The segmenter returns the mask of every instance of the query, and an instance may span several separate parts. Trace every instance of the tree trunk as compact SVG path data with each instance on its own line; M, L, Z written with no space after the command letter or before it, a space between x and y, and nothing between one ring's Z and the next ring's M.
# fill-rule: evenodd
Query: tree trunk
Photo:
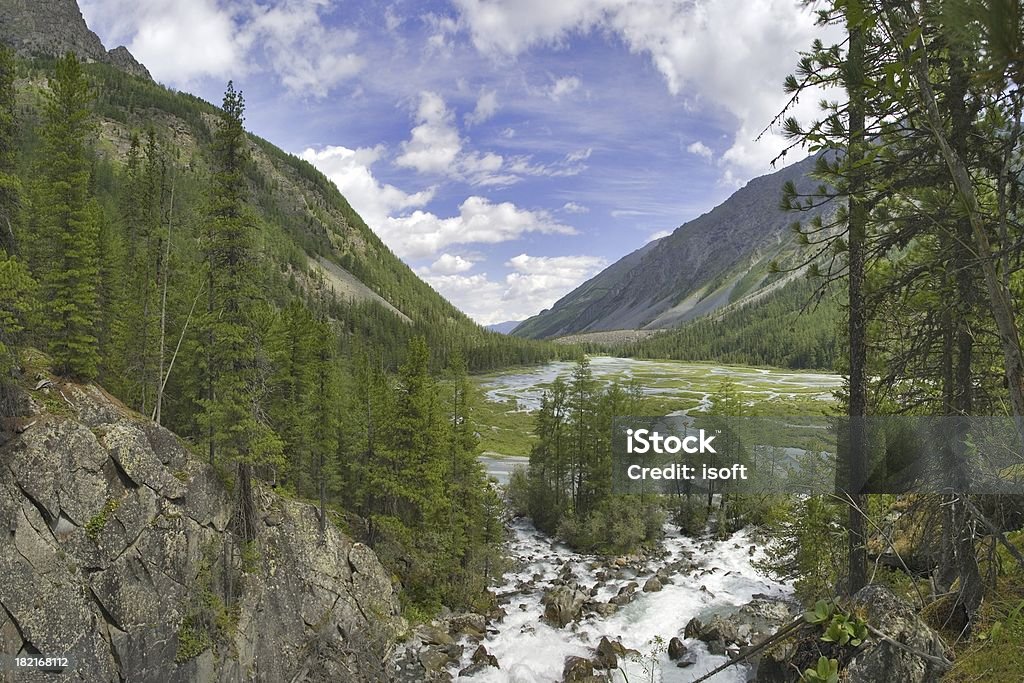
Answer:
M864 59L865 39L861 25L848 24L849 46L846 68L846 88L849 100L848 143L847 155L850 168L849 187L848 278L848 329L850 349L849 362L849 395L850 439L848 459L850 505L848 511L848 591L851 596L867 584L865 497L859 491L866 477L866 445L863 429L867 406L865 381L866 347L865 307L863 289L865 269L865 250L867 210L861 195L865 186L863 170L858 165L864 157L865 102L864 97Z

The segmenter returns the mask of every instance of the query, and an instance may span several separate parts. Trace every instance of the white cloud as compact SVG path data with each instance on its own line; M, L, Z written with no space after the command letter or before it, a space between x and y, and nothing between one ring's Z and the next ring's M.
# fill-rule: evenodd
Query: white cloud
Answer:
M518 177L503 171L504 157L491 152L464 151L465 140L461 136L456 126L454 115L440 95L430 91L422 91L420 95L415 118L417 125L411 130L409 140L402 142L402 152L394 161L399 166L413 169L420 173L445 176L479 186L508 185L519 181Z
M561 211L572 214L580 214L589 212L589 208L573 201L569 201L562 206Z
M617 0L454 0L473 42L480 52L509 57L536 45L562 46L572 34L601 29L617 36L635 53L647 55L665 80L668 90L707 108L724 112L735 118L735 135L731 146L722 156L722 164L744 175L766 171L769 161L786 145L781 135L769 134L759 144L752 141L784 105L787 97L780 88L784 76L792 71L798 58L795 51L808 47L814 36L823 35L826 40L836 40L840 29L815 27L813 13L794 0ZM817 94L807 93L795 113L806 116L816 113Z
M431 264L428 268L420 270L421 274L426 275L452 275L466 272L474 267L474 262L458 255L454 255L447 253L443 253L440 257Z
M433 92L425 91L420 93L420 99L416 116L417 125L412 129L410 139L402 144L403 153L394 161L400 166L412 168L422 173L451 173L454 169L454 163L462 147L462 142L453 121L453 116L441 96Z
M329 28L323 22L321 12L330 11L330 0L281 0L268 4L253 2L226 2L215 0L176 0L172 2L129 0L82 0L81 8L90 26L102 32L106 43L113 45L123 43L160 80L178 86L188 86L203 78L227 79L248 73L253 70L254 50L258 47L266 57L266 66L283 85L294 93L323 97L335 86L359 72L364 65L363 59L352 51L357 36L351 31Z
M572 93L579 89L581 82L579 78L574 76L557 78L547 91L548 97L555 101L559 100L564 96Z
M466 115L465 120L467 125L478 125L488 120L494 116L498 109L497 94L495 90L483 90L477 100L474 111Z
M242 32L248 34L247 40L263 49L272 68L286 88L295 93L324 97L338 84L356 75L365 65L365 59L351 51L357 40L356 32L349 30L329 28L322 23L319 13L322 8L330 8L329 0L287 0L276 5L252 5Z
M654 233L647 239L647 243L666 237L672 234L672 230L661 230Z
M711 149L701 141L696 141L686 147L686 151L690 153L708 160L712 159L713 153Z
M334 183L368 225L376 231L392 214L425 205L433 198L434 190L429 189L409 194L392 185L382 183L373 176L371 166L380 159L384 151L383 146L355 150L340 146L330 146L319 149L308 148L299 155L314 165Z
M388 218L375 228L384 241L401 257L412 260L433 257L447 247L456 244L495 244L514 240L528 233L555 234L577 234L575 229L556 220L546 211L534 211L522 209L510 202L494 203L484 197L470 196L460 206L458 215L443 219L432 213L418 210L406 215Z
M481 324L491 324L508 320L521 320L551 306L557 300L602 269L607 263L603 258L588 256L572 256L544 257L521 254L504 263L510 270L503 279L491 280L486 273L467 275L426 275L425 279L439 292Z
M538 163L533 161L532 155L516 155L509 158L505 167L508 172L520 176L561 177L575 176L586 170L588 166L583 163L591 155L591 149L571 152L561 159L550 163Z

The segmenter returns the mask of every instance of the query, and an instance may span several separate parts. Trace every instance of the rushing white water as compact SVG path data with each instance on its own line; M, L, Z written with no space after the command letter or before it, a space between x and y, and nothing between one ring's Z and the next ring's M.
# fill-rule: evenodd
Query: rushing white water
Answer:
M699 640L684 640L686 647L697 657L694 665L681 669L663 652L653 652L655 636L662 638L665 646L674 635L682 638L685 625L694 616L703 616L747 603L756 594L786 596L791 588L761 575L750 563L762 555L758 548L751 554L752 543L748 533L742 531L725 541L694 540L681 536L675 527L666 526L665 558L650 561L646 571L611 580L598 591L595 600L606 601L631 579L641 585L661 567L678 559L688 559L697 567L671 577L672 581L659 592L639 593L635 600L609 617L590 616L559 630L542 621L542 595L568 562L577 583L585 590L598 583L596 572L608 566L595 557L576 553L536 530L527 520L517 520L512 527L514 534L509 550L518 567L504 576L504 583L496 590L507 614L502 623L492 624L499 632L489 634L482 644L499 660L500 669L489 668L467 679L493 683L547 683L561 680L565 658L571 656L590 658L603 635L641 653L642 661L623 661L614 675L616 681L678 683L692 681L726 661L725 657L711 655ZM717 683L746 681L747 669L738 665L709 679ZM467 665L476 644L467 642L461 668Z

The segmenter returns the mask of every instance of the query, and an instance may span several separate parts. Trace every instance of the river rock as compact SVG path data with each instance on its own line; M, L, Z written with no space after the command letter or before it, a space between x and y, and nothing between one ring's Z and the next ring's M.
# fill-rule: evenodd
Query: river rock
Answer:
M415 635L421 642L427 645L433 645L446 646L454 643L454 640L445 629L439 626L431 624L423 624L416 628Z
M695 638L710 644L720 644L723 648L731 645L742 646L754 644L769 636L793 619L795 615L795 608L789 604L766 598L756 598L731 614L715 615L706 623L695 617L684 628L684 637Z
M674 661L682 659L687 654L688 650L682 640L676 636L670 639L667 650L667 652L669 659Z
M546 592L542 599L542 603L545 607L544 618L547 622L560 628L579 618L584 605L588 599L588 595L573 585L563 585L554 588Z
M500 668L499 663L496 657L488 652L484 645L480 644L474 652L471 658L471 662L474 664L484 664L491 667Z
M449 630L449 635L456 637L464 636L478 640L482 639L486 633L486 619L483 615L474 613L466 613L453 616L448 620Z
M661 591L663 587L662 583L656 575L647 580L643 587L643 592L656 592Z
M607 618L616 612L618 608L616 604L608 602L610 603L597 603L593 605L593 611L603 618Z
M852 608L863 616L870 625L898 642L945 661L945 644L939 635L919 618L913 609L882 585L869 585L859 591L853 598ZM846 669L849 683L868 683L880 681L899 681L903 683L924 683L939 680L951 666L946 664L941 665L910 653L878 638L870 638L864 649L852 659Z
M565 658L562 677L564 683L590 683L594 678L594 667L590 660L581 657L573 656Z
M626 656L627 651L620 641L615 641L609 640L607 636L602 637L596 649L596 661L600 664L601 668L608 669L613 669L618 667L618 659Z

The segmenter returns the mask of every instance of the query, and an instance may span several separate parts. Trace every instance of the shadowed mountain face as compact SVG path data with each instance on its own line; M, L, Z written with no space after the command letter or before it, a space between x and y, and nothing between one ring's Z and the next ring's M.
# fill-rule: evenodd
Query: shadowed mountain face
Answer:
M768 262L795 248L790 225L801 216L779 208L784 182L795 181L798 190L808 190L818 184L806 176L815 167L813 156L774 173L754 179L713 210L677 228L671 235L650 243L623 258L555 303L553 307L525 321L513 333L519 337L548 338L571 334L622 329L666 329L721 308L775 281L769 271Z
M14 49L16 53L26 56L44 55L57 56L72 52L85 60L107 63L133 75L150 78L148 70L136 60L123 45L108 51L94 32L89 29L75 0L0 0L0 41Z

